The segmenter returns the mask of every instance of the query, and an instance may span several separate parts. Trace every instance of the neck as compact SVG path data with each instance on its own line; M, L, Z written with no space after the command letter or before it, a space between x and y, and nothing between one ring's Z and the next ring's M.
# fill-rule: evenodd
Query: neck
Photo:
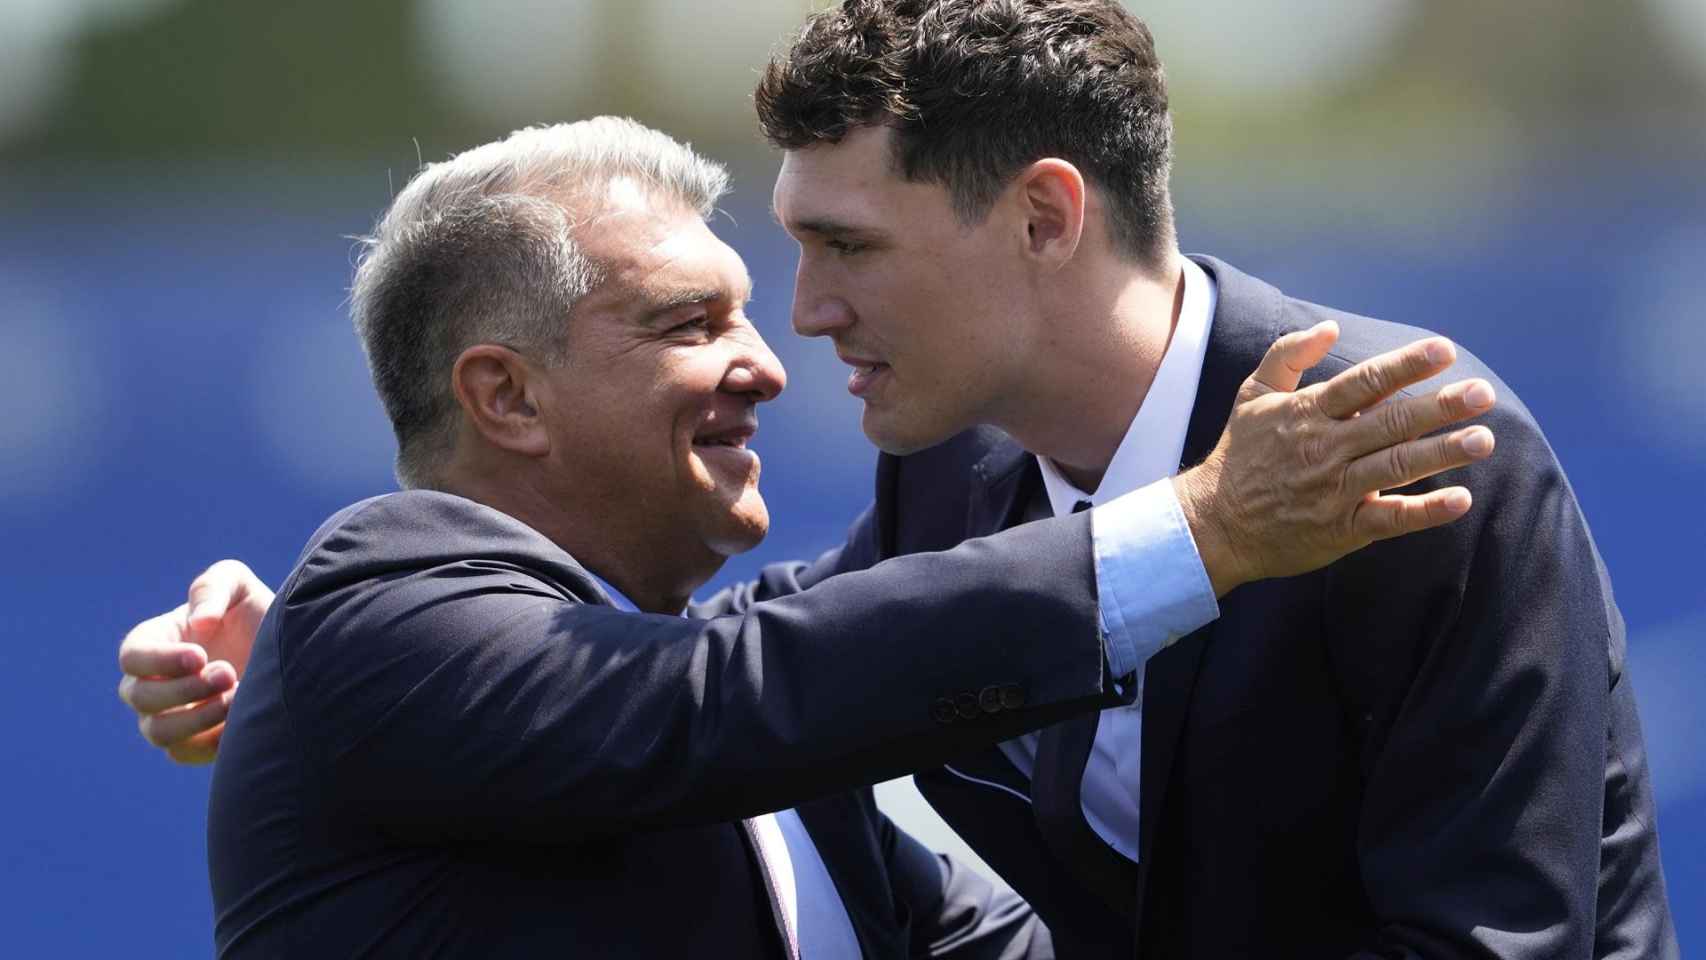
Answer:
M657 544L642 531L624 529L609 516L584 516L563 509L561 496L553 496L543 486L523 478L514 464L481 470L464 462L447 469L439 488L498 510L537 531L618 590L642 612L679 615L686 606L692 594L715 574L724 560L703 550L683 550L678 543Z
M1024 399L993 421L1030 452L1047 457L1079 489L1094 493L1147 395L1178 320L1184 292L1183 259L1175 250L1157 272L1124 264L1110 270L1106 264L1083 271L1097 275L1064 278L1061 289L1074 294L1060 301L1062 309L1044 318L1049 330L1025 383L1011 393Z

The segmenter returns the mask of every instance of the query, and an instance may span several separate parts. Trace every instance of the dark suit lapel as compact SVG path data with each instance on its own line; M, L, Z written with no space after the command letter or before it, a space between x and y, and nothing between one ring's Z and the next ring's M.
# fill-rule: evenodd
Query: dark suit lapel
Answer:
M1211 452L1225 426L1243 380L1255 369L1269 344L1280 335L1284 299L1279 291L1213 258L1193 258L1216 281L1216 305L1204 361L1181 460L1181 469L1201 462ZM1144 672L1139 855L1139 918L1155 858L1155 836L1161 827L1169 781L1206 645L1212 641L1217 624L1211 623L1176 642L1150 659Z
M1088 758L1092 751L1100 714L1072 717L1039 732L1032 788L1033 805L1040 832L1051 851L1085 887L1091 890L1111 909L1132 920L1137 886L1137 865L1107 845L1085 818L1081 790Z
M974 488L968 502L967 537L979 537L998 532L1020 522L1031 499L1041 488L1043 478L1034 458L1011 439L1004 439L986 454L973 468Z

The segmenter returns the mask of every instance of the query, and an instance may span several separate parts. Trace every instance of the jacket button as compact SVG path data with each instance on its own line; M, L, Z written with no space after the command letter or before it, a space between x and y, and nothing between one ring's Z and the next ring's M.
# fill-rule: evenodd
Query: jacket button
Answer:
M979 705L983 712L991 714L999 712L1002 708L1002 698L1000 686L991 685L985 687L979 694L978 699Z
M945 698L938 698L932 706L931 713L933 718L938 722L944 724L951 724L958 717L953 702Z
M974 719L980 714L978 696L970 692L962 692L956 696L954 705L959 717L966 719Z
M1004 709L1017 709L1023 706L1025 702L1025 695L1023 689L1018 684L1007 684L1000 688L1001 704Z

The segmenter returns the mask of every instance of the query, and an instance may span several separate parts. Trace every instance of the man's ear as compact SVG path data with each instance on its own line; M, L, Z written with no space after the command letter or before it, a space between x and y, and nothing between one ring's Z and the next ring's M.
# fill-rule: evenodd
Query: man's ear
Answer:
M1083 233L1087 202L1085 180L1074 164L1055 158L1046 158L1034 162L1020 172L1015 181L1016 198L1027 231L1026 250L1033 257L1056 266L1063 265L1076 253Z
M458 403L467 422L489 443L507 451L532 456L541 456L549 451L550 443L535 395L540 386L535 369L520 355L509 348L493 344L478 344L463 350L452 368L452 386Z

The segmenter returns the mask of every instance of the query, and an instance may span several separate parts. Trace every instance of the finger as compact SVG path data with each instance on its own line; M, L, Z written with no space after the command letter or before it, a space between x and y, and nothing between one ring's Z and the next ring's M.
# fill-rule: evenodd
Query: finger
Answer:
M1492 385L1485 380L1475 379L1452 384L1425 396L1399 398L1381 405L1361 416L1332 425L1343 433L1341 449L1350 457L1356 457L1433 432L1452 423L1484 413L1494 405L1496 396Z
M1385 399L1406 386L1426 379L1447 369L1455 360L1455 347L1443 336L1425 339L1361 362L1335 376L1320 387L1319 407L1330 417L1345 419Z
M1291 332L1281 337L1270 346L1256 370L1244 384L1244 399L1273 392L1290 392L1296 389L1303 373L1323 360L1339 336L1338 325L1332 321L1324 321L1307 330Z
M128 676L169 678L194 674L207 664L206 651L188 640L186 621L187 605L181 605L174 610L139 623L128 632L119 649L119 667Z
M201 765L211 763L216 758L218 747L223 730L223 724L219 724L166 749L168 756L177 763L189 765Z
M128 675L120 682L119 697L140 714L155 714L198 703L232 688L236 685L236 675L231 665L223 661L215 661L196 674L169 679L141 679Z
M188 621L190 629L199 635L217 628L232 604L241 600L247 584L254 576L247 566L236 560L227 559L215 563L192 581L188 594Z
M162 713L144 715L139 720L139 728L144 738L154 746L170 748L199 733L210 729L226 720L235 690L233 689L189 707Z
M1353 462L1344 474L1349 493L1362 494L1402 487L1419 480L1491 456L1495 445L1494 434L1484 426L1477 425L1453 432L1401 443L1367 455Z
M1416 495L1386 495L1368 498L1359 507L1353 518L1353 532L1364 543L1409 534L1448 523L1466 514L1472 505L1472 498L1468 490L1462 487L1451 487Z

